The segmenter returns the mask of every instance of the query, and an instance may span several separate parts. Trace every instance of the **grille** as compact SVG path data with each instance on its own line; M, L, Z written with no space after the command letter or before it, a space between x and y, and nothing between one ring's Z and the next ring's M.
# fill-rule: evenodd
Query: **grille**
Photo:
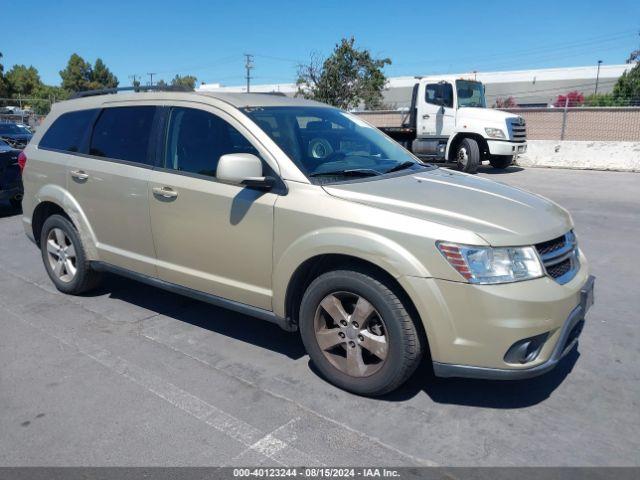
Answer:
M510 122L511 137L514 142L526 142L526 126L523 119L522 120L518 119L511 119Z
M536 247L540 255L546 255L551 253L562 248L565 244L565 235L562 236L555 239L537 244Z
M571 230L566 234L557 238L537 244L536 247L544 266L547 275L562 284L569 282L575 275L579 268L577 244L575 236Z
M546 268L548 274L553 278L557 278L567 273L571 268L571 260L567 259L557 264L547 267Z

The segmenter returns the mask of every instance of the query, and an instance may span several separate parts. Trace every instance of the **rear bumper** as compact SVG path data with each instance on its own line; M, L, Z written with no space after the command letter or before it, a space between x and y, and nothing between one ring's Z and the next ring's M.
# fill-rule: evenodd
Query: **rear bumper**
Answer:
M527 144L524 142L514 142L504 141L488 140L487 142L489 149L490 155L505 155L503 156L517 155L525 153L527 149Z
M530 378L544 374L556 367L563 357L567 355L577 343L584 324L585 316L593 300L593 292L595 277L589 276L587 281L580 290L580 303L571 312L563 325L550 357L545 361L531 368L513 369L490 368L465 365L461 365L433 362L434 374L440 377L459 377L501 380L513 380Z
M5 189L0 187L0 200L8 200L14 198L23 194L23 190L22 186L18 184L19 185L11 186Z

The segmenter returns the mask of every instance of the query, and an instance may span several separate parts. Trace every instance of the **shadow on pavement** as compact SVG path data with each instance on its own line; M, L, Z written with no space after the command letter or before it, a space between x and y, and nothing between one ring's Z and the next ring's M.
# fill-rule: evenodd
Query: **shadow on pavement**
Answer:
M509 381L485 380L462 378L439 378L434 376L431 366L426 359L406 384L396 391L382 398L388 401L402 401L424 392L436 403L449 404L498 409L514 409L523 408L535 405L547 399L571 372L580 355L575 347L554 369L547 373L530 379Z
M492 175L500 175L514 173L519 172L525 169L521 167L516 165L512 165L504 169L494 168L489 165L483 165L478 168L477 173L480 173Z
M87 296L107 295L145 309L203 329L282 354L292 359L301 358L307 354L298 334L285 332L274 324L222 308L217 307L132 280L107 273L101 287ZM394 392L379 398L380 401L399 402L410 399L423 392L437 403L500 409L514 409L532 406L546 400L571 371L580 355L576 349L566 356L555 369L544 375L527 380L497 381L457 378L439 378L434 376L429 359L425 359L407 383ZM310 373L321 376L309 361Z
M106 274L100 288L85 295L90 296L108 295L112 298L118 299L162 315L238 340L271 350L293 359L299 359L306 354L299 335L286 332L275 324L215 306L122 277L110 274Z

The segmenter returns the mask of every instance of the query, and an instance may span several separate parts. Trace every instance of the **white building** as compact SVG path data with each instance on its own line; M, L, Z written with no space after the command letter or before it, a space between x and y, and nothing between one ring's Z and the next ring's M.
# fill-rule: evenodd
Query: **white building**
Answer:
M513 97L520 106L544 106L553 103L558 95L576 90L586 95L594 93L596 84L597 65L590 66L491 72L470 72L455 74L446 74L447 77L475 78L485 84L488 105L492 105L497 98ZM415 82L415 77L409 76L389 78L383 94L385 103L394 108L401 108L410 106L411 90ZM610 93L615 83L625 70L633 65L623 64L621 65L601 65L598 80L598 93ZM288 96L294 96L298 87L293 83L284 83L280 84L259 84L251 85L251 92L261 93L281 92ZM246 92L246 86L224 86L218 83L203 84L198 87L198 91ZM429 77L436 77L430 73Z

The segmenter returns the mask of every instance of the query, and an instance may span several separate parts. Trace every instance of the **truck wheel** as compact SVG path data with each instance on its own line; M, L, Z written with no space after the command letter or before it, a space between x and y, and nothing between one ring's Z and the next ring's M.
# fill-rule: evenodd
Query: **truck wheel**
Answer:
M509 155L495 155L491 156L489 161L492 167L499 169L504 169L511 165L513 161L513 156Z
M464 138L458 147L456 158L458 169L468 173L475 173L480 163L480 150L477 141L471 138Z
M80 237L73 224L66 218L60 215L52 215L44 222L40 240L41 252L46 271L58 290L67 294L78 295L96 287L101 277L100 273L91 269L90 263L87 259Z
M305 292L301 304L299 325L302 339L313 363L327 380L345 390L362 395L376 396L390 392L404 383L417 367L423 355L423 342L420 331L400 300L388 286L376 279L374 275L348 270L338 270L322 274L312 282Z

